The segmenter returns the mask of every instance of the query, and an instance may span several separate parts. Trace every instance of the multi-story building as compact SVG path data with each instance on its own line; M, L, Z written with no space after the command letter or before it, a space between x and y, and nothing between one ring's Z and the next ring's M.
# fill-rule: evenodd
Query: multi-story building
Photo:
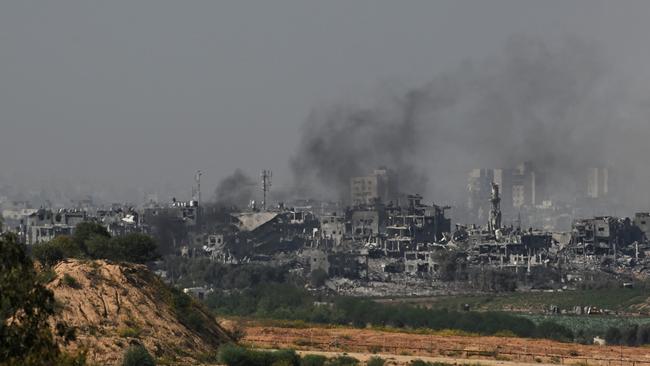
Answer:
M477 222L485 222L489 212L492 183L498 184L501 189L501 206L504 216L513 219L518 211L527 207L534 207L541 204L546 198L544 175L529 162L524 162L514 168L504 169L489 168L485 169L474 169L469 173L468 186L468 208L472 216L471 218Z
M351 201L352 205L364 205L373 204L377 202L386 203L392 202L396 203L398 199L398 188L396 175L391 171L387 169L377 169L370 176L355 177L351 178Z
M586 180L586 196L590 198L603 198L608 196L609 192L609 168L591 168L587 169Z
M25 218L22 233L26 244L31 245L52 240L57 236L64 235L72 235L76 226L80 223L87 220L87 215L86 211L80 210L63 210L56 212L44 209L40 209Z

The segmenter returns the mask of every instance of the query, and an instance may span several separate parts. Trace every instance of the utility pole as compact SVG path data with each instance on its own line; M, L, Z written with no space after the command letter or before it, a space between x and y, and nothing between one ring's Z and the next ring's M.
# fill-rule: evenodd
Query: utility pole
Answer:
M200 214L201 208L201 180L202 172L201 170L197 170L195 177L196 182L197 186L197 201L196 216L197 226L201 225L199 219L200 221L201 212Z
M263 195L263 200L262 205L264 210L266 210L267 206L267 194L270 190L271 184L272 172L269 170L263 170L261 174L262 183Z
M195 177L195 178L197 185L197 203L200 207L201 201L201 180L202 172L201 170L197 170Z

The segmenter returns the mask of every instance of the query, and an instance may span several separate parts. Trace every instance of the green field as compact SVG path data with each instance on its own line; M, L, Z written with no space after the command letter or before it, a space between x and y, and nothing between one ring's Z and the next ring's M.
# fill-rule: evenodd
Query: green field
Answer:
M609 327L624 328L634 325L650 324L650 317L627 317L605 316L593 316L583 315L579 316L573 315L533 315L523 314L522 317L532 320L534 323L539 324L545 321L551 321L569 328L574 334L582 330L589 334L603 334Z
M435 308L444 308L452 310L462 309L464 304L468 304L472 310L481 311L511 311L527 313L545 313L553 304L561 309L571 310L577 306L590 306L622 313L639 313L638 306L648 303L648 297L650 297L650 290L643 288L615 288L613 289L578 290L555 292L522 292L503 294L492 294L445 296L421 298L409 298L390 300L384 299L380 302L405 302Z

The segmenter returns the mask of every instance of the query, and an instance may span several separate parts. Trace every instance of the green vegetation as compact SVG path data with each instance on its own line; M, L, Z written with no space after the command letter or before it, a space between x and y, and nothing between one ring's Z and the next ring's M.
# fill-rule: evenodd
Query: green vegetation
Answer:
M327 357L320 355L307 355L303 356L300 362L300 366L324 366L327 361Z
M77 280L72 276L67 273L65 273L62 279L64 285L65 285L71 288L77 289L81 288L81 286Z
M253 350L239 346L228 344L219 348L219 362L228 366L278 366L282 365L291 366L353 366L361 364L359 360L345 354L329 358L321 355L306 355L301 358L292 350L265 351L259 350ZM427 362L418 359L411 362L410 365L419 366L453 366L449 363L439 362ZM387 363L384 359L377 357L371 357L365 364L369 366L382 366ZM461 364L465 366L470 366L470 364Z
M411 361L410 366L452 366L456 365L461 366L480 366L480 363L470 364L465 363L463 364L458 364L456 363L452 364L444 362L428 362L419 359Z
M125 327L117 329L117 333L118 335L123 338L138 338L142 332L141 328L135 327Z
M358 359L345 355L341 355L341 356L334 357L330 359L326 362L326 366L352 366L360 364Z
M85 364L85 358L84 354L76 355L69 355L60 350L59 343L64 345L75 339L74 330L61 323L55 325L55 335L51 331L47 319L55 313L55 302L53 293L49 290L39 281L32 261L26 254L25 247L19 244L15 235L8 234L0 236L0 364L9 366L18 365L65 365L76 366Z
M384 366L386 362L385 360L380 357L374 356L375 357L371 357L367 362L367 366Z
M269 351L260 351L247 349L239 346L229 344L221 347L219 351L219 360L220 362L229 366L268 366L277 365L300 366L300 358L293 350Z
M178 287L190 287L204 285L219 289L243 289L265 284L296 283L302 284L301 280L289 274L289 266L272 266L256 264L248 264L236 265L216 263L208 258L186 258L175 256L168 256L163 258L163 268Z
M122 366L155 366L155 361L145 347L141 345L133 345L126 349L123 359Z
M324 285L328 277L328 273L322 269L319 268L311 272L310 277L310 284L315 287L320 287Z
M532 321L521 317L497 312L468 312L450 311L443 309L430 309L404 304L383 304L365 299L341 297L330 299L315 297L304 289L289 285L268 284L238 291L218 291L208 296L206 302L210 308L221 314L273 319L295 320L323 324L352 325L358 327L367 326L418 329L443 330L448 329L485 335L492 335L505 332L522 337L536 337L566 340L572 340L571 331L558 324L545 324L539 327Z
M115 261L125 261L137 263L144 263L158 258L156 244L150 236L137 233L128 234L123 236L112 237L101 224L91 222L84 222L77 225L74 236L59 236L48 242L34 245L32 249L32 256L46 266L52 266L62 260L67 258L90 259L105 259Z
M650 344L650 325L635 325L620 328L614 327L609 327L605 334L605 339L607 344L616 345L636 346Z
M195 331L208 337L213 337L206 328L205 325L213 315L211 315L208 309L204 309L204 305L198 302L188 295L176 288L170 288L171 297L168 302L180 322L187 327Z
M156 245L151 237L147 235L138 233L126 234L128 235L106 238L99 236L92 237L86 242L89 257L93 259L106 259L114 261L126 261L136 263L145 263L153 260L157 258L156 249Z
M433 298L411 299L405 299L404 302L411 302L436 308L461 309L467 303L472 310L489 311L498 311L515 310L538 312L547 311L552 304L564 309L572 309L577 306L593 306L603 309L609 309L613 311L622 311L635 310L631 307L644 303L648 298L648 287L644 284L636 284L635 288L622 288L619 284L606 288L600 288L582 289L570 291L542 292L523 292L500 294L472 295L442 296Z

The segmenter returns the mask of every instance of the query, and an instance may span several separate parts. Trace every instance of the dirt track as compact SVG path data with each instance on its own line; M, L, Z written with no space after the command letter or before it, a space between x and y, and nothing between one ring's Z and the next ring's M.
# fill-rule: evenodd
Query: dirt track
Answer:
M265 326L253 323L247 326L244 342L256 347L265 348L292 348L297 350L314 351L360 353L368 355L375 353L391 355L441 358L449 362L475 362L479 360L506 361L492 364L560 364L621 365L650 366L650 349L641 347L637 348L612 346L591 346L542 340L500 337L479 337L413 334L363 329L335 328L290 328L274 326Z

